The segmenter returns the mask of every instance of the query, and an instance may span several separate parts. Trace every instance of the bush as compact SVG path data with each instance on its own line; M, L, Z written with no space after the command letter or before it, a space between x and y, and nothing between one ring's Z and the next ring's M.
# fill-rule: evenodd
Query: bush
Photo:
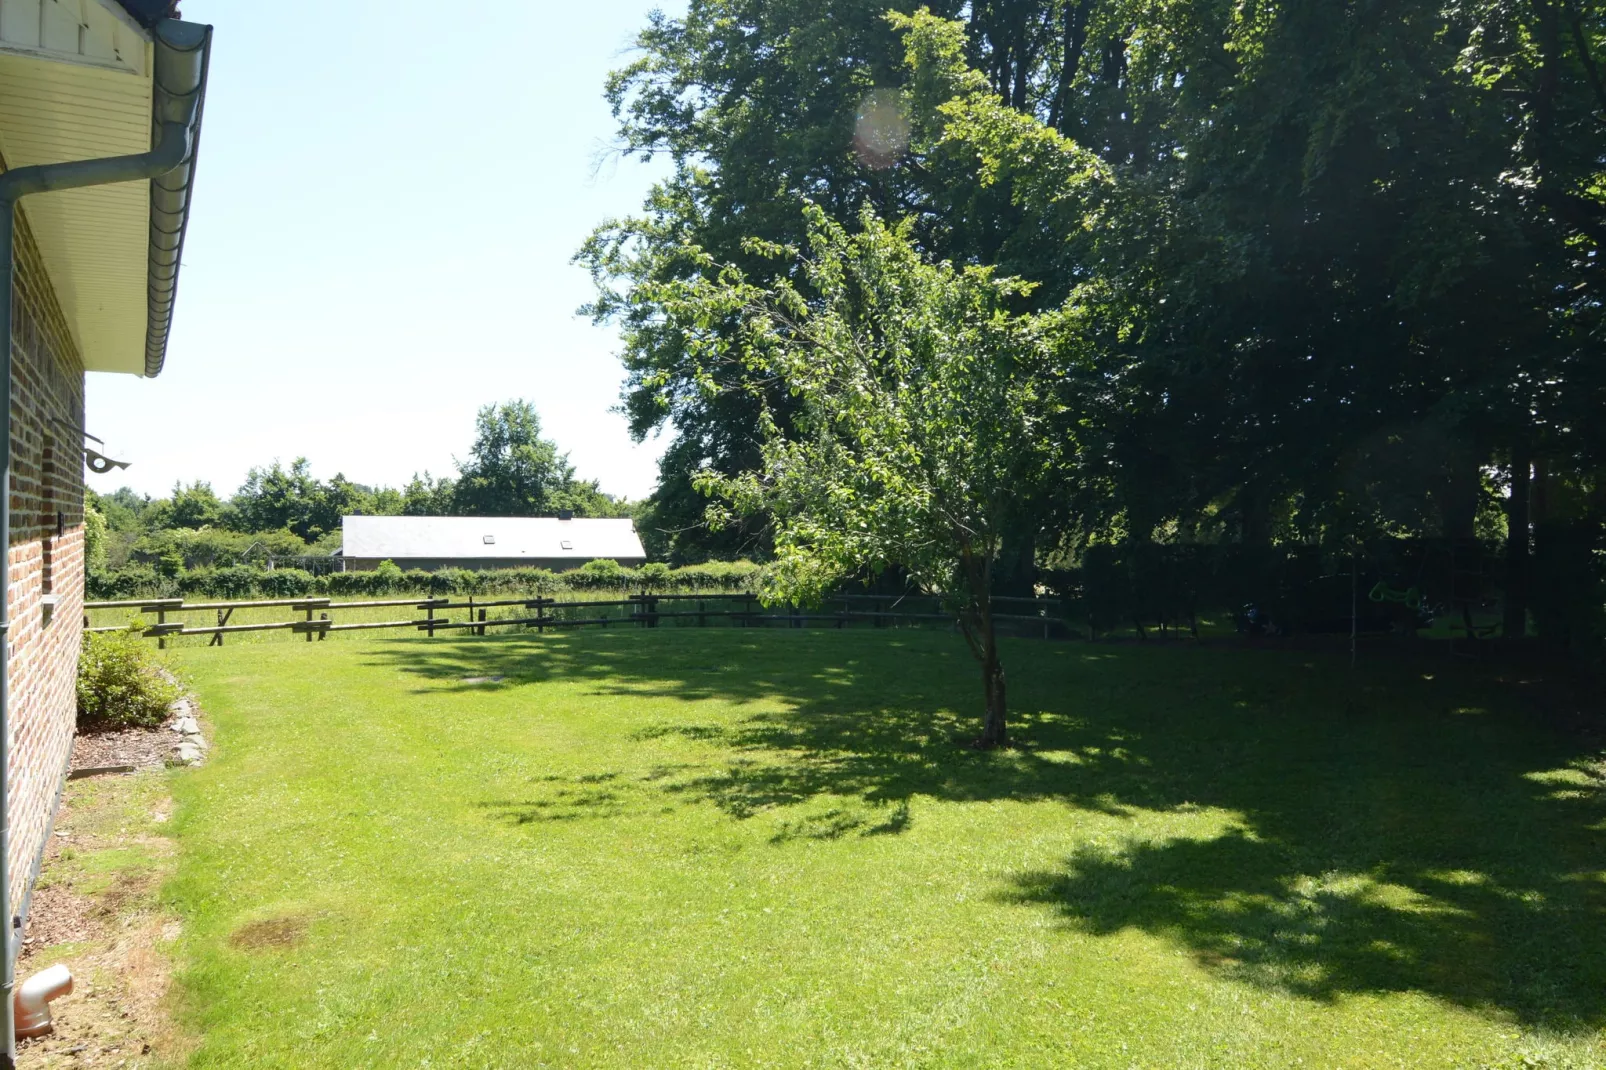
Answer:
M432 594L455 595L480 594L483 586L482 573L458 568L443 568L431 573L424 573L427 578L428 589Z
M160 725L166 720L171 704L180 696L181 690L166 674L150 646L140 638L141 626L136 624L125 631L84 634L77 683L77 718L80 727L111 728Z
M671 571L667 565L660 562L652 562L644 565L635 571L635 579L642 588L657 591L667 590L671 583Z
M168 597L176 593L176 585L172 580L161 576L150 565L130 564L121 569L91 572L86 582L87 593L94 600L124 600L138 598Z
M280 568L262 573L259 583L259 588L268 598L287 598L303 596L313 592L315 586L313 574L303 570L294 568Z
M565 574L570 586L579 589L619 587L627 583L627 572L618 562L611 559L594 559L587 562L579 568Z
M760 566L744 560L725 562L710 562L671 570L671 583L674 587L689 591L709 590L714 591L739 591L751 589L757 582Z

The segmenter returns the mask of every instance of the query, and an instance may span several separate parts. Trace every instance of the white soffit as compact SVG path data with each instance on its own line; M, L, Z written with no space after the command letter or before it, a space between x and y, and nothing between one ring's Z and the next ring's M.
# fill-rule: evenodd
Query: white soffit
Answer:
M152 60L150 41L111 0L0 0L0 150L7 168L146 152L151 148ZM148 313L147 295L150 213L149 182L143 180L32 196L20 202L87 370L144 374Z

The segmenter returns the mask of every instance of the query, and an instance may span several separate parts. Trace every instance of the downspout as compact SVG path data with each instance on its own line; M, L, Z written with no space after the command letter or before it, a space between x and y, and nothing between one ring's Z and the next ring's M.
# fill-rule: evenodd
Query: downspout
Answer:
M11 902L10 741L9 635L10 623L9 572L10 529L12 358L11 350L14 261L14 210L19 199L32 194L161 177L190 163L210 39L210 26L166 20L155 28L153 138L157 145L148 153L25 167L0 174L0 390L0 533L4 533L4 546L0 556L0 920L0 1031L5 1045L0 1053L0 1070L14 1070L16 1065L15 964L20 941L20 921Z

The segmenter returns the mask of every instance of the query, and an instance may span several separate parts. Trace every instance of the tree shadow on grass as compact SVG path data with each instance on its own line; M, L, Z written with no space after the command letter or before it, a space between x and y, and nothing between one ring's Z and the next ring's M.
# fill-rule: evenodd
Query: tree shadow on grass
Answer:
M647 636L386 646L380 660L444 687L465 676L503 673L509 683L556 678L589 682L599 693L753 705L750 715L722 724L670 721L635 731L641 746L670 735L707 747L709 759L501 805L506 821L628 816L673 804L709 804L739 821L770 812L784 817L773 841L898 834L909 826L916 795L953 802L1038 801L1133 818L1131 838L1118 848L1082 847L1059 865L1016 874L998 894L1001 900L1055 912L1069 928L1096 936L1133 928L1174 940L1208 969L1243 982L1323 1001L1354 993L1416 992L1566 1032L1599 1029L1606 1019L1606 773L1580 743L1491 698L1489 681L1399 664L1368 667L1357 676L1309 654L1018 644L1010 651L1016 749L980 754L956 743L973 732L974 670L942 637L812 639L710 632L696 642ZM1143 817L1200 807L1228 811L1235 827L1213 838L1157 835Z

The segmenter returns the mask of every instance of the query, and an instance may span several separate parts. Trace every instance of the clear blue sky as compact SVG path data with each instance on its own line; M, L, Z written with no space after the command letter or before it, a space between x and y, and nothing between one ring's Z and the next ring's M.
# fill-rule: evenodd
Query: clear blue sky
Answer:
M622 377L616 335L573 314L590 295L590 279L568 261L592 227L607 217L632 213L663 166L607 157L615 126L601 93L607 72L625 63L631 41L653 7L684 9L676 0L587 0L581 4L503 0L462 5L410 0L275 1L183 0L184 17L216 26L197 186L167 367L157 380L100 374L89 376L87 425L130 470L88 478L103 493L124 484L157 496L178 480L209 480L222 495L234 492L251 465L305 455L317 475L399 485L415 471L449 472L470 443L474 410L488 402L523 396L535 402L547 430L580 471L611 493L641 498L652 489L663 440L633 445L615 406Z

